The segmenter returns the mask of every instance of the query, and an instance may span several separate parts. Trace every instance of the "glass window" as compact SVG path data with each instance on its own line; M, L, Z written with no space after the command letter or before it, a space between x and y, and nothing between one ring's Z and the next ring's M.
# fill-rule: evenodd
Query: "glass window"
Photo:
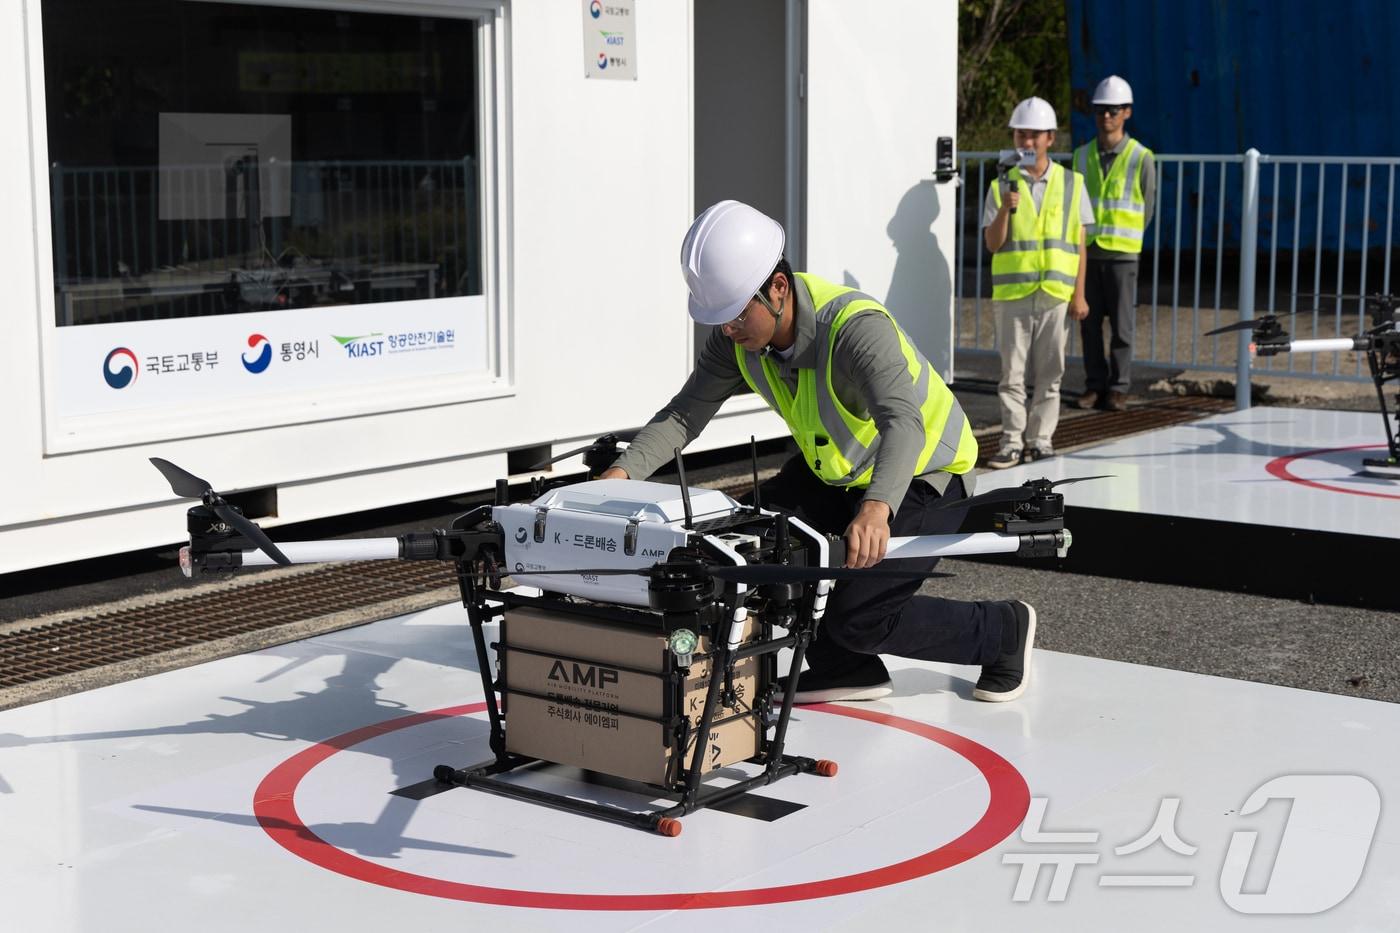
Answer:
M473 20L168 0L42 0L56 310L60 326L481 294L477 26Z

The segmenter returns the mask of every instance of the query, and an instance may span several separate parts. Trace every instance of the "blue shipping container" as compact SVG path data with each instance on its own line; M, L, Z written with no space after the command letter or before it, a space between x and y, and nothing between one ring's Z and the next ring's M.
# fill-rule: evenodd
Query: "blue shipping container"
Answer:
M1089 103L1094 87L1105 75L1118 74L1130 82L1136 103L1128 131L1158 152L1176 154L1239 154L1252 147L1267 155L1400 157L1400 65L1392 48L1400 32L1400 3L1393 0L1138 0L1067 0L1073 106L1070 129L1077 145L1095 134ZM1330 166L1323 175L1312 165L1296 177L1295 166L1266 166L1261 173L1261 249L1277 238L1279 249L1291 248L1296 233L1301 248L1337 249L1339 242L1347 249L1360 248L1364 226L1370 247L1384 245L1394 171L1385 166L1372 172L1369 211L1363 196L1366 168L1352 165L1344 178L1340 166ZM1238 188L1236 184L1226 223L1225 242L1238 244ZM1163 200L1164 241L1174 222L1174 201ZM1194 215L1183 203L1184 223L1194 225ZM1192 167L1180 183L1193 187ZM1296 206L1300 231L1292 229Z

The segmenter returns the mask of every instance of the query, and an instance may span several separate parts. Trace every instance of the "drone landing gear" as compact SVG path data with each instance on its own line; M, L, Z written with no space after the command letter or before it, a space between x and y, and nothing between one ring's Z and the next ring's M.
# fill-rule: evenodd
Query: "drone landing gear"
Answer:
M1367 458L1363 460L1362 474L1375 477L1400 480L1400 457L1392 456L1384 458Z
M823 777L833 777L839 766L832 760L783 755L777 767L723 788L703 788L693 795L688 788L680 794L675 805L661 809L636 812L556 794L496 778L500 774L519 771L537 764L550 765L539 760L510 756L502 762L494 761L464 769L455 769L449 765L439 765L434 770L434 778L441 783L473 788L502 796L542 804L669 837L679 836L683 828L680 818L696 810L718 807L742 797L750 790L796 774L813 774Z

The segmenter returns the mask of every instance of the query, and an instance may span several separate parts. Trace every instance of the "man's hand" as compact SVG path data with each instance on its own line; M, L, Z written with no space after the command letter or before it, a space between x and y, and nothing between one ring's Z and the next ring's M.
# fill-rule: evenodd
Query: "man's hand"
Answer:
M1069 303L1068 312L1070 317L1077 321L1081 321L1088 317L1089 307L1086 300L1081 295L1074 295Z
M1019 185L1009 189L1004 195L1001 213L1008 213L1018 207L1020 198Z
M845 531L847 550L845 566L851 568L864 568L873 566L884 558L890 535L889 523L892 513L888 504L879 500L868 499L863 501L857 514Z
M599 475L598 479L629 479L630 477L626 471L617 467L610 467Z

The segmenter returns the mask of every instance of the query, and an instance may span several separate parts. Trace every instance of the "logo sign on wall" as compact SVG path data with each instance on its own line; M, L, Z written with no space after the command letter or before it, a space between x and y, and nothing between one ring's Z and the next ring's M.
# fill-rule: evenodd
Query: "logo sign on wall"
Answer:
M132 350L126 347L118 347L113 349L107 354L103 364L103 375L107 385L114 389L124 389L134 381L139 371L139 362Z
M483 297L396 303L393 316L385 316L383 304L251 313L225 316L63 327L57 328L52 415L62 419L128 413L146 416L199 403L233 403L270 397L294 405L296 392L363 389L372 394L376 384L435 376L484 373L489 369L487 311Z
M271 363L273 355L272 345L268 338L262 334L254 333L247 338L247 344L251 351L255 351L254 358L250 360L248 354L244 353L241 358L244 367L249 373L263 373Z
M624 80L637 80L634 0L582 0L583 20L584 77L589 78L602 78Z

